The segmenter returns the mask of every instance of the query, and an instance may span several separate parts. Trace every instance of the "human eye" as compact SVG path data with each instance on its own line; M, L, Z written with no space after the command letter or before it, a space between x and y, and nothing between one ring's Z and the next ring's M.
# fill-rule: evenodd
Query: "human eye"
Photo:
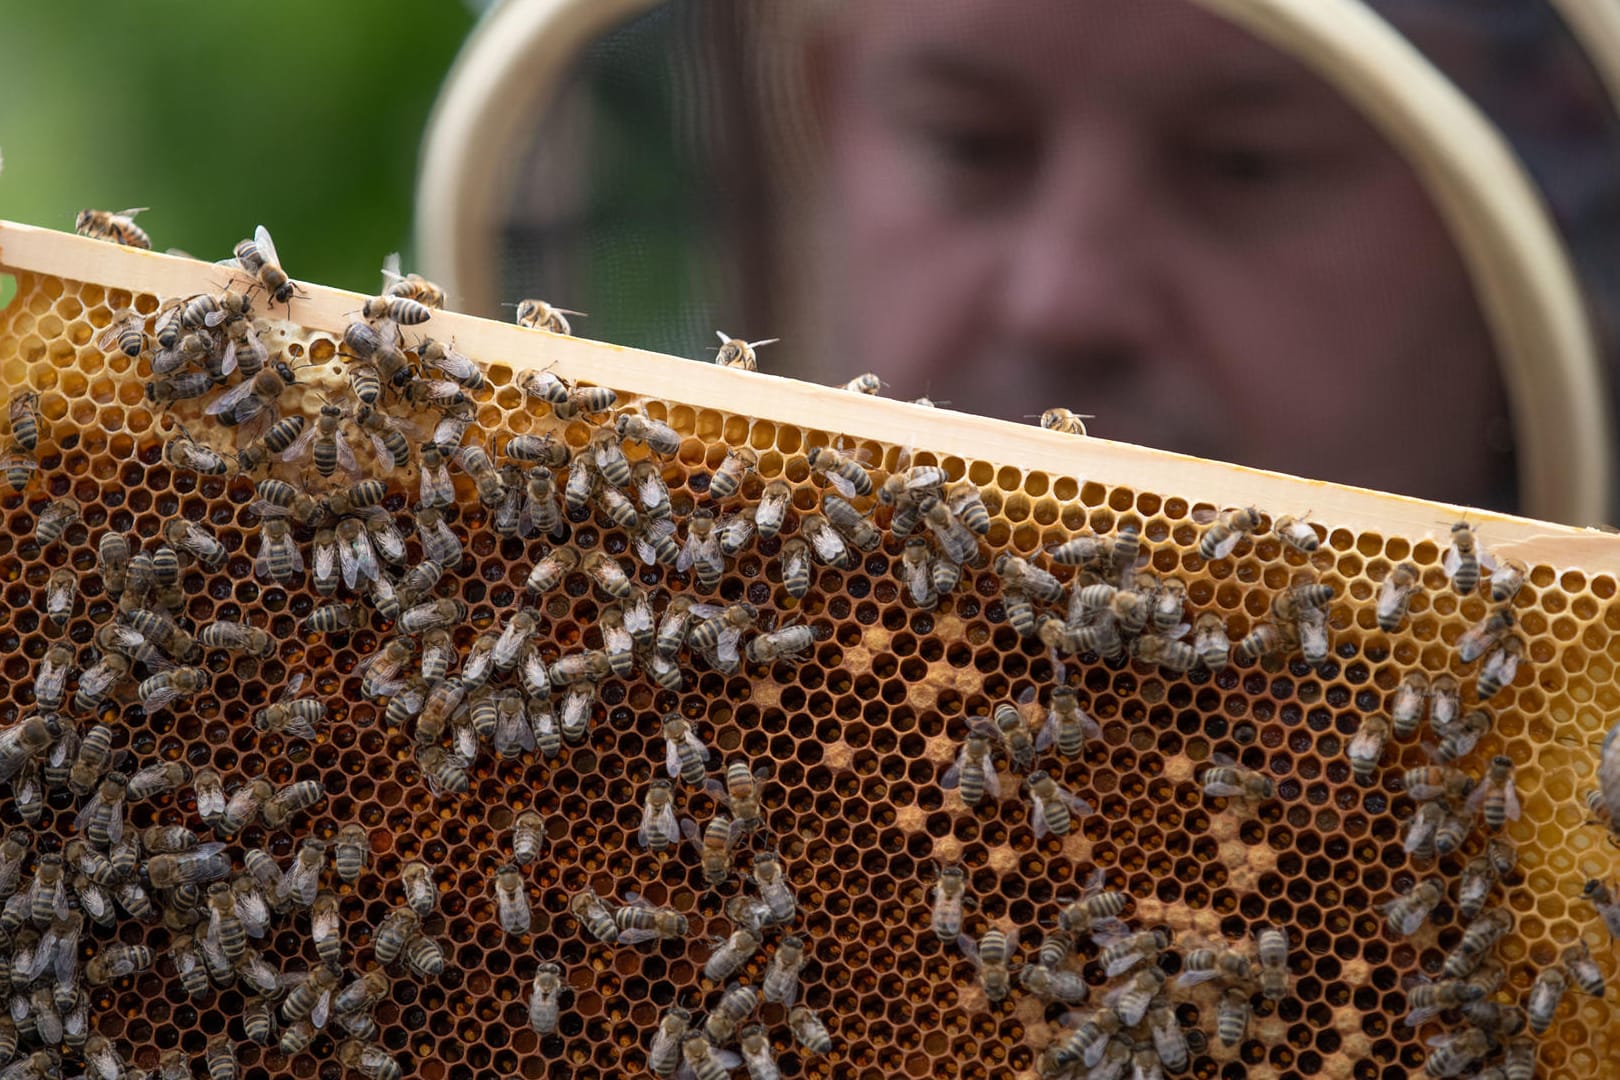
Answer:
M926 88L913 88L892 97L887 112L889 129L920 179L941 202L958 212L985 213L1016 200L1036 170L1039 148L1036 130L1021 118L1019 109L1002 100L986 100L984 95Z

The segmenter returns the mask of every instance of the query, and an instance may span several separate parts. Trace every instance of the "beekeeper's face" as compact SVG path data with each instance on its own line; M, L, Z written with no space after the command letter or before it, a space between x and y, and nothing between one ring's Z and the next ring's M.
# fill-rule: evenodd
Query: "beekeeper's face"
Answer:
M1013 418L1058 405L1095 416L1091 433L1329 479L1465 501L1489 501L1492 472L1502 472L1501 402L1490 345L1454 247L1410 169L1356 112L1297 62L1181 0L859 0L818 55L830 141L830 253L823 286L836 300L848 372L879 371L899 397L927 393L960 409Z

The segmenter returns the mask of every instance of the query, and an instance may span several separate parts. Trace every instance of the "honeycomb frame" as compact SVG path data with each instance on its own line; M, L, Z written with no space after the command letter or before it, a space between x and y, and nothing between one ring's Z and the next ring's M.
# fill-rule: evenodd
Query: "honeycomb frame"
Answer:
M435 796L375 703L357 699L354 664L388 635L380 622L340 639L297 632L314 594L254 585L248 559L258 530L243 477L189 477L160 459L168 429L141 396L142 370L92 343L119 307L218 289L227 272L210 265L0 222L0 271L17 276L19 293L0 314L0 382L41 393L41 475L25 494L1 494L0 581L6 589L0 655L10 686L0 727L32 711L28 688L50 639L39 613L46 579L60 565L95 575L94 538L110 523L148 539L175 513L214 523L231 554L227 574L187 573L188 614L197 624L260 604L279 651L262 663L215 657L215 687L190 711L129 712L117 745L137 760L211 761L223 774L321 780L328 800L289 828L245 833L284 861L304 834L329 838L352 819L370 830L372 866L341 893L349 958L361 966L380 912L399 897L398 865L419 856L439 868L445 977L397 980L377 1012L382 1042L416 1075L543 1075L557 1061L583 1076L640 1073L657 1019L671 1003L712 1004L721 987L701 975L707 940L729 932L723 905L739 884L707 890L692 851L653 857L631 841L648 780L661 772L657 717L671 707L691 715L718 754L770 761L764 812L798 897L809 956L804 999L821 1012L836 1046L826 1059L797 1052L774 1005L762 1008L785 1076L1034 1076L1038 1055L1058 1036L1060 1011L1020 992L992 1007L964 956L932 935L929 895L939 864L962 864L976 902L968 927L1024 930L1021 958L1094 868L1132 897L1129 924L1236 944L1266 922L1290 931L1292 991L1229 1049L1213 1039L1214 994L1205 988L1178 996L1177 1015L1199 1038L1190 1075L1394 1077L1417 1073L1434 1026L1401 1027L1411 978L1435 973L1459 931L1446 914L1409 941L1392 936L1376 909L1424 874L1400 846L1412 807L1399 774L1426 761L1415 740L1387 752L1372 786L1357 785L1343 755L1362 715L1381 710L1407 669L1464 673L1450 649L1486 603L1447 592L1440 566L1450 522L1467 515L1491 553L1529 564L1530 582L1515 603L1531 652L1469 765L1501 752L1515 760L1526 816L1508 829L1521 848L1520 874L1503 894L1519 925L1500 947L1516 997L1565 944L1584 938L1613 978L1613 948L1580 891L1585 879L1614 877L1615 855L1579 797L1595 783L1598 741L1620 709L1616 539L1606 534L1340 487L863 396L439 312L428 329L491 368L479 420L485 430L558 431L577 449L587 434L525 403L513 380L532 367L615 389L682 433L671 493L698 503L728 444L754 447L761 479L788 478L799 514L817 502L804 452L848 441L872 454L878 478L906 453L979 484L994 521L986 545L1031 557L1075 532L1140 520L1153 569L1185 577L1192 610L1222 610L1235 640L1299 570L1335 586L1335 654L1317 670L1300 661L1178 676L1140 663L1066 662L1104 735L1061 778L1096 807L1068 837L1035 840L1021 795L970 810L938 786L971 717L1053 681L1052 659L1012 630L989 566L970 570L959 592L929 613L906 603L895 575L901 545L891 537L852 570L821 569L806 601L791 603L765 553L740 557L718 590L824 631L811 663L696 674L678 696L638 678L605 684L595 733L558 760L479 761L467 796ZM237 991L194 1005L165 961L95 991L96 1024L144 1069L176 1046L199 1058L209 1037L239 1033ZM633 887L689 916L690 940L634 948L597 945L567 912L568 897L585 883L621 898ZM536 544L498 541L474 508L455 521L473 559L458 577L480 631L517 605ZM1317 523L1324 548L1310 560L1264 533L1215 563L1199 559L1196 512L1250 504ZM1604 1003L1571 993L1540 1048L1541 1076L1591 1076L1615 1052L1616 1017ZM547 818L547 847L526 876L537 929L513 949L496 921L489 871L509 856L512 817L532 804ZM334 715L313 746L254 732L247 717L274 697L294 666L310 667ZM320 364L363 297L303 283L285 339ZM1203 796L1196 772L1220 751L1274 777L1278 797L1253 806ZM579 576L547 600L557 652L592 643L601 597ZM1371 609L1382 575L1405 558L1420 565L1428 590L1399 634L1379 631ZM528 976L554 959L571 989L559 1035L536 1037L524 1020ZM293 1058L242 1043L243 1075L333 1075L326 1036ZM40 548L32 529L43 500L71 492L89 511L63 543ZM134 809L135 824L197 823L185 789ZM88 934L87 957L114 939L166 950L167 931L128 922ZM112 608L89 581L67 638L82 649ZM269 943L283 962L312 963L307 933L295 922ZM70 837L73 800L52 797L38 832ZM575 542L622 552L623 536L586 518ZM706 821L715 798L682 790L681 812ZM307 413L327 373L318 368L296 398ZM757 986L774 941L741 969ZM19 820L5 798L0 824Z

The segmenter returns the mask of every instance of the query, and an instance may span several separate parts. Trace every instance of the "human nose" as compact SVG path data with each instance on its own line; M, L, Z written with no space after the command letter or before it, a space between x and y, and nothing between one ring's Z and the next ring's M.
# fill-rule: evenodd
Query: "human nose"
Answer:
M1025 213L1012 225L1000 303L1002 331L1026 349L1110 358L1144 350L1155 326L1150 237L1154 215L1146 188L1126 152L1083 144L1064 150L1043 169Z

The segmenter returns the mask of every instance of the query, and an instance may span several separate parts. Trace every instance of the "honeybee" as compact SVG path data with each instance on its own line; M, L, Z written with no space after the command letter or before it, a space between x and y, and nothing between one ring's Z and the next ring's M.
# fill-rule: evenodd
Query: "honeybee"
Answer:
M1407 995L1409 1010L1404 1022L1408 1026L1415 1027L1444 1011L1461 1007L1482 998L1486 992L1483 987L1463 979L1446 979L1438 981L1423 979L1408 987Z
M1051 1002L1080 1003L1085 1001L1089 995L1089 988L1083 976L1079 972L1040 965L1026 965L1021 969L1019 981L1025 989L1044 1001Z
M565 315L581 316L585 313L555 307L541 299L530 298L521 300L516 304L515 321L517 325L527 328L549 332L567 336L571 336L571 327Z
M80 235L117 244L149 250L151 246L150 236L134 222L134 218L149 208L137 207L114 212L91 209L81 210L76 216L75 231Z
M706 882L713 888L723 884L729 875L731 867L731 855L736 833L730 820L724 814L715 816L700 833L696 822L689 818L680 820L682 834L699 849L700 861Z
M1029 774L1027 781L1032 802L1031 819L1036 839L1040 840L1048 833L1058 836L1066 836L1070 830L1073 816L1093 812L1091 805L1062 787L1045 771L1037 771Z
M559 999L562 992L561 969L557 964L548 962L540 964L532 981L528 1018L531 1029L541 1034L551 1034L557 1030L560 1006Z
M1199 660L1212 672L1219 672L1227 666L1232 648L1225 621L1216 613L1206 612L1199 615L1194 624L1193 648Z
M444 517L437 507L417 507L416 512L416 536L421 542L421 551L442 567L457 567L462 564L462 543L453 529L444 523Z
M297 545L292 538L286 521L278 518L267 518L262 522L259 552L255 559L255 574L262 580L288 583L304 571L304 563Z
M1270 778L1254 770L1239 765L1235 760L1224 754L1216 754L1212 759L1216 764L1205 770L1203 777L1203 788L1205 796L1216 797L1241 798L1252 800L1267 800L1275 796L1275 784Z
M272 425L279 417L278 399L285 390L296 381L291 368L282 362L277 361L218 396L204 408L204 414L215 417L219 423L225 426L247 425L262 418L264 428Z
M873 551L880 545L882 537L876 526L850 503L836 494L829 492L823 495L823 509L828 520L849 542L864 551Z
M0 469L12 490L19 492L25 490L32 476L38 467L36 460L29 454L15 449L0 459Z
M801 519L800 530L818 561L826 565L844 569L853 569L856 565L856 560L844 538L820 514L808 514ZM784 545L784 559L786 556L786 545Z
M712 605L694 605L691 612L701 620L692 628L687 637L687 646L693 653L701 653L712 666L723 671L734 671L738 665L740 658L737 646L742 632L753 627L758 617L757 609L751 603L741 602L723 608Z
M1514 920L1511 913L1501 908L1493 908L1484 912L1465 929L1455 948L1446 956L1443 967L1444 973L1451 978L1463 978L1473 973L1484 960L1490 949L1513 928Z
M296 289L295 283L289 278L281 267L279 257L269 232L261 225L256 227L253 239L240 241L233 250L236 263L241 269L257 278L258 282L277 303L288 304Z
M339 830L334 840L334 865L342 881L351 882L357 880L368 864L370 857L370 839L364 827L352 822Z
M816 642L815 629L803 623L776 629L756 636L749 641L744 651L749 662L759 664L772 664L783 661L797 661L807 655Z
M323 890L318 892L310 911L311 934L318 956L328 964L340 962L342 954L342 929L338 897L330 891Z
M1456 680L1448 675L1435 675L1434 682L1429 688L1429 725L1437 735L1442 735L1456 725L1456 714L1461 711L1461 691L1456 684Z
M1414 671L1407 675L1395 692L1391 707L1392 731L1399 738L1406 739L1412 737L1417 731L1422 718L1425 703L1431 689L1427 676L1422 671Z
M648 1055L648 1068L656 1075L666 1077L674 1074L680 1062L680 1047L690 1029L691 1013L676 1004L666 1012L655 1031Z
M402 1080L404 1073L397 1061L383 1047L357 1039L347 1039L337 1045L337 1058L344 1068L350 1069L371 1080Z
M1222 1045L1228 1047L1235 1046L1246 1038L1251 1012L1249 993L1242 989L1229 987L1223 994L1217 1008L1217 1036Z
M1098 962L1110 977L1121 975L1140 964L1156 962L1158 957L1170 944L1170 935L1162 928L1134 933L1101 933L1094 930L1093 935L1100 942L1107 942L1106 947L1099 953Z
M635 944L655 940L672 940L684 937L688 932L688 920L672 907L655 907L639 894L631 893L627 895L627 903L614 909L613 917L618 930L617 941L621 944Z
M1490 576L1490 589L1492 601L1498 604L1507 604L1513 601L1522 588L1528 574L1528 569L1523 562L1512 559L1502 559L1497 563Z
M1373 782L1375 771L1383 755L1391 730L1389 722L1378 714L1364 717L1356 734L1348 745L1347 752L1353 774L1359 783L1366 785Z
M1529 989L1529 1001L1524 1004L1524 1012L1529 1015L1529 1029L1538 1035L1545 1035L1545 1031L1552 1026L1552 1020L1570 987L1570 977L1559 967L1546 967L1536 974L1536 979Z
M789 1010L788 1017L789 1027L799 1044L806 1052L823 1056L831 1052L832 1046L830 1034L814 1012L805 1006L798 1006Z
M873 493L874 486L870 475L861 463L864 453L848 454L829 447L812 447L807 454L807 463L814 474L832 485L836 491L846 499L869 496Z
M1061 603L1064 596L1064 588L1061 582L1049 572L1039 569L1021 557L1010 553L999 556L994 564L995 572L1001 577L1003 586L1014 589L1035 599L1051 603ZM1112 587L1104 586L1112 592Z
M1458 658L1466 664L1479 658L1493 645L1502 640L1515 625L1516 619L1511 609L1503 608L1493 612L1484 619L1466 629L1456 642Z
M697 785L703 783L710 751L696 735L689 722L678 714L673 712L666 715L663 721L663 734L666 745L665 767L671 778L679 778L687 783Z
M942 869L933 891L932 925L935 934L940 940L948 943L956 941L962 934L963 908L967 896L966 873L960 866L949 866Z
M1468 813L1473 814L1483 810L1483 818L1486 828L1493 832L1501 831L1507 820L1520 820L1521 808L1514 780L1515 767L1512 759L1501 754L1492 758L1483 781L1470 794L1465 805Z
M137 688L137 697L149 713L157 710L180 698L192 696L208 688L211 682L211 675L206 669L199 667L180 667L153 675L140 683Z
M1247 984L1252 979L1252 969L1248 958L1241 952L1228 948L1198 948L1187 952L1183 958L1183 970L1176 980L1176 987L1188 987L1212 980L1221 979L1240 984Z
M1088 434L1083 419L1094 418L1089 414L1077 414L1066 408L1056 407L1046 410L1039 415L1040 426L1044 429L1071 435L1084 436Z
M1465 522L1458 522L1451 527L1451 544L1443 561L1443 567L1455 590L1462 596L1469 596L1477 589L1480 579L1480 556L1475 535L1471 527Z
M626 600L633 594L634 586L616 558L601 550L590 552L580 564L581 571L605 594L613 599ZM699 578L703 577L700 569Z
M1605 978L1601 969L1592 956L1590 949L1584 941L1578 940L1563 950L1561 960L1565 970L1572 981L1584 992L1590 995L1601 998L1605 992Z
M1269 1001L1281 1001L1288 993L1288 939L1284 932L1272 926L1263 926L1256 931L1257 948L1260 970L1259 980L1262 994Z
M239 368L244 378L256 377L270 361L270 352L247 318L234 318L228 322L226 328L227 340L220 368L222 374L227 375Z
M452 628L466 618L467 608L463 601L453 598L441 598L418 604L402 612L398 621L399 628L403 633L413 634Z
M406 946L419 932L422 917L410 907L393 907L378 925L373 940L375 956L378 962L384 965L391 964L404 955Z
M1580 894L1590 900L1609 930L1609 935L1620 939L1620 902L1615 901L1614 892L1609 892L1609 884L1596 878L1589 878Z
M306 838L301 844L294 860L284 876L276 900L280 902L292 902L302 907L312 907L320 888L320 876L326 859L326 843L313 838Z
M164 537L174 549L190 556L207 568L215 570L222 566L228 556L227 549L212 532L200 524L182 519L174 519L164 524Z
M795 537L782 544L780 555L780 571L784 590L790 597L801 599L808 593L811 582L811 548L805 540Z
M1273 530L1286 545L1306 555L1312 554L1319 549L1320 540L1314 528L1306 520L1284 515L1273 523Z
M791 887L788 882L779 857L775 852L758 852L754 857L751 876L760 893L764 905L765 923L781 923L791 921L797 913L797 902Z
M1225 510L1207 525L1200 539L1199 553L1206 561L1227 558L1244 537L1258 530L1262 524L1261 512L1253 507Z
M570 899L570 910L589 934L604 943L612 943L618 939L619 929L614 917L614 911L591 888L587 887Z
M1525 649L1524 640L1516 635L1507 635L1495 649L1486 655L1478 674L1475 686L1475 697L1481 701L1490 700L1505 687L1512 684L1516 677L1519 663L1523 660Z
M706 962L703 970L705 977L718 982L730 977L748 961L761 944L761 937L748 927L740 927L727 938L715 939L715 947Z
M157 377L148 382L145 387L146 398L155 405L164 406L203 396L217 385L216 377L208 371L186 371L176 374Z
M1468 798L1475 789L1475 780L1464 772L1448 766L1428 766L1408 770L1403 777L1403 787L1413 799L1420 802L1443 797L1453 802Z
M1274 623L1263 622L1254 625L1250 633L1237 643L1235 652L1239 659L1248 664L1281 652L1288 644L1288 640Z
M39 511L35 532L36 539L41 548L47 547L62 537L69 527L80 520L80 507L77 501L68 496L53 499L49 504Z
M996 929L987 930L977 943L965 935L958 939L959 948L978 969L980 982L989 1001L997 1004L1009 995L1011 982L1010 961L1019 941L1017 928L1006 932Z
M200 885L230 877L231 863L224 842L210 841L185 852L151 855L144 866L146 878L154 889L171 889L185 885Z
M692 571L698 583L706 590L716 587L725 571L725 559L716 535L713 513L700 507L687 520L688 532L675 563L675 569L680 572Z
M1001 798L1001 778L990 758L990 739L995 732L981 721L970 725L956 761L940 778L940 786L947 790L956 789L966 806L976 806L988 790L992 798Z
M146 349L147 339L144 328L144 318L135 311L128 311L110 324L96 339L95 344L98 349L109 351L116 348L132 359L138 357Z
M717 330L716 335L721 343L714 362L719 366L734 368L750 371L757 371L757 361L755 350L764 345L776 343L781 339L773 338L751 342L731 337L722 331Z
M734 760L726 765L724 784L710 779L705 786L706 791L723 802L732 813L731 829L734 839L743 837L764 827L761 799L761 783L769 774L764 766L751 770L746 761Z
M1492 718L1488 710L1477 708L1468 712L1458 721L1445 731L1432 752L1434 760L1442 764L1450 764L1471 753L1479 741L1492 727Z
M1105 1000L1110 1004L1126 1026L1132 1027L1141 1022L1152 1003L1166 982L1166 975L1154 965L1135 972L1130 981L1121 985L1111 992Z
M141 769L131 776L127 788L127 798L133 801L141 801L174 791L191 779L191 769L182 761L167 761L152 764Z
M45 593L45 613L48 619L59 628L65 627L70 618L78 597L78 576L71 568L63 567L53 572L47 582Z
M1157 664L1166 670L1181 673L1189 672L1198 663L1198 653L1192 645L1157 634L1143 634L1132 644L1132 652L1136 659L1147 664Z
M512 864L497 869L494 882L498 920L503 929L509 934L522 935L530 932L532 925L532 914L527 891L517 867Z

